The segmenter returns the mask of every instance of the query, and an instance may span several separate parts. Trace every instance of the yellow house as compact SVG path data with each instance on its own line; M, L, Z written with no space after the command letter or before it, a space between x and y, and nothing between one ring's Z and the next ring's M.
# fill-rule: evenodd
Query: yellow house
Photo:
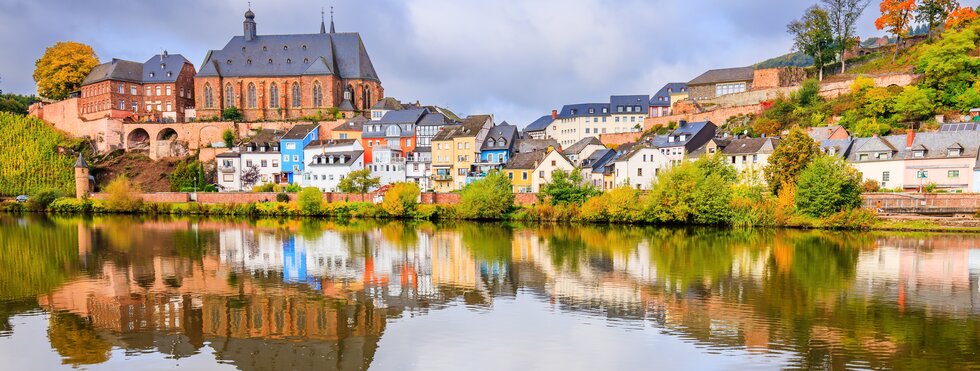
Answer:
M363 125L367 120L362 116L357 116L354 118L350 119L343 123L335 127L329 132L328 139L340 140L353 139L359 142L363 146L367 145L362 140L362 133Z
M555 170L561 170L568 173L572 172L575 168L574 164L558 150L550 150L536 166L532 175L532 192L536 193L540 191L541 186L552 181L552 175Z
M489 115L472 115L463 120L462 124L442 127L432 140L432 184L435 192L446 193L461 190L468 182L475 163L479 161L481 145L493 124L493 117Z
M536 150L531 152L517 153L513 155L503 169L504 174L510 179L515 193L533 193L533 183L534 171L545 157L548 151L542 150Z

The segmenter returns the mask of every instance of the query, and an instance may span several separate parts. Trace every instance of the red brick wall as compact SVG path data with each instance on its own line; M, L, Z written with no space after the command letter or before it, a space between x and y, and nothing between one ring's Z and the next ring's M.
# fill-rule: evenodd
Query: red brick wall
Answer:
M622 144L635 142L642 137L642 133L636 132L632 132L629 133L601 134L599 138L602 143L607 146L617 146Z
M276 202L277 192L265 192L263 193L197 193L197 202L204 204L236 204L258 202ZM171 203L181 203L190 202L190 194L174 192L162 192L158 193L145 193L140 196L146 202ZM428 192L420 194L421 204L454 205L460 203L461 195L457 193L437 193ZM323 199L327 202L372 202L375 197L375 193L359 194L333 193L323 193ZM537 195L528 193L515 194L515 205L530 205L537 202ZM95 193L90 196L94 199L106 199L106 193ZM296 201L298 194L289 192L290 201Z
M180 203L189 202L189 194L185 193L169 192L161 192L159 193L145 193L141 195L141 199L145 202L170 203ZM93 193L90 198L102 200L106 198L108 194L102 193Z
M898 193L871 193L862 195L863 203L863 207L871 209L881 209L886 212L890 210L917 209L923 210L934 209L957 209L975 212L980 206L980 194L920 194Z
M235 93L235 106L242 110L246 121L293 119L316 114L318 112L325 114L328 109L339 106L343 98L344 83L351 85L354 91L352 102L359 109L365 106L362 101L364 89L370 89L371 95L367 108L383 98L383 89L378 81L364 80L355 80L343 81L332 75L297 76L283 76L267 78L238 78L198 77L194 79L195 103L199 119L219 116L225 105L224 95L226 83L231 83ZM269 107L269 89L274 81L277 85L279 92L279 105L283 111L281 116L278 109ZM315 81L321 83L323 96L321 107L314 107L312 89ZM256 86L256 108L248 108L247 89L250 83ZM292 86L294 82L299 82L301 107L297 109L293 107ZM213 93L213 107L209 108L205 107L204 85L210 83Z

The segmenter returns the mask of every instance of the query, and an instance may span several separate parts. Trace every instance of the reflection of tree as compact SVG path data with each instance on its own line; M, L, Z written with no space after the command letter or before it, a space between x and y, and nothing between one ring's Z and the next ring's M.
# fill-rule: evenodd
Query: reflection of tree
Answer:
M512 254L512 244L513 234L512 230L502 225L466 223L462 223L456 229L461 236L461 240L463 244L473 255L476 260L488 262L510 262Z
M49 222L45 219L33 220L21 225L12 217L0 215L0 299L6 299L30 297L49 292L70 277L75 270L78 258L78 227L66 227Z
M651 258L657 269L664 278L679 285L682 289L699 282L716 282L723 278L731 275L733 260L733 248L731 244L740 242L739 237L720 230L697 230L693 233L686 229L660 229L652 231L648 236L651 247Z
M71 313L55 312L50 315L49 320L48 336L52 346L63 358L63 364L70 364L74 365L102 363L108 360L111 344L100 337L89 322Z
M381 226L380 231L383 239L391 243L403 251L417 247L419 238L416 229L413 225L400 221L392 221Z

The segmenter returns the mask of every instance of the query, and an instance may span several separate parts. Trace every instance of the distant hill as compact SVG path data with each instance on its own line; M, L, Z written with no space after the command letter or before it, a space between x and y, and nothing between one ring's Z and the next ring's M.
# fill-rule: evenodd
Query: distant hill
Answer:
M766 60L762 62L758 63L753 66L757 69L787 67L793 66L798 67L806 67L814 65L812 57L803 54L799 52L794 52Z

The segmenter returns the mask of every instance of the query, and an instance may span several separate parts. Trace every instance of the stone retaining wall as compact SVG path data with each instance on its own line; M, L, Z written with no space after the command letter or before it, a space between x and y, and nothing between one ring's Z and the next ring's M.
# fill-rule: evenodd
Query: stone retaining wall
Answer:
M253 192L243 193L236 192L206 193L197 193L197 202L205 204L237 204L259 202L276 202L277 192ZM144 193L140 195L143 201L159 203L182 203L191 202L191 194L179 192L161 192L159 193ZM460 202L460 193L436 193L428 192L420 194L420 203L425 204L454 205ZM323 199L327 202L374 202L376 193L359 194L337 193L323 193ZM515 205L531 205L537 202L537 194L520 193L515 195ZM108 196L104 193L93 193L89 197L102 200ZM291 201L297 201L297 193L287 193Z

